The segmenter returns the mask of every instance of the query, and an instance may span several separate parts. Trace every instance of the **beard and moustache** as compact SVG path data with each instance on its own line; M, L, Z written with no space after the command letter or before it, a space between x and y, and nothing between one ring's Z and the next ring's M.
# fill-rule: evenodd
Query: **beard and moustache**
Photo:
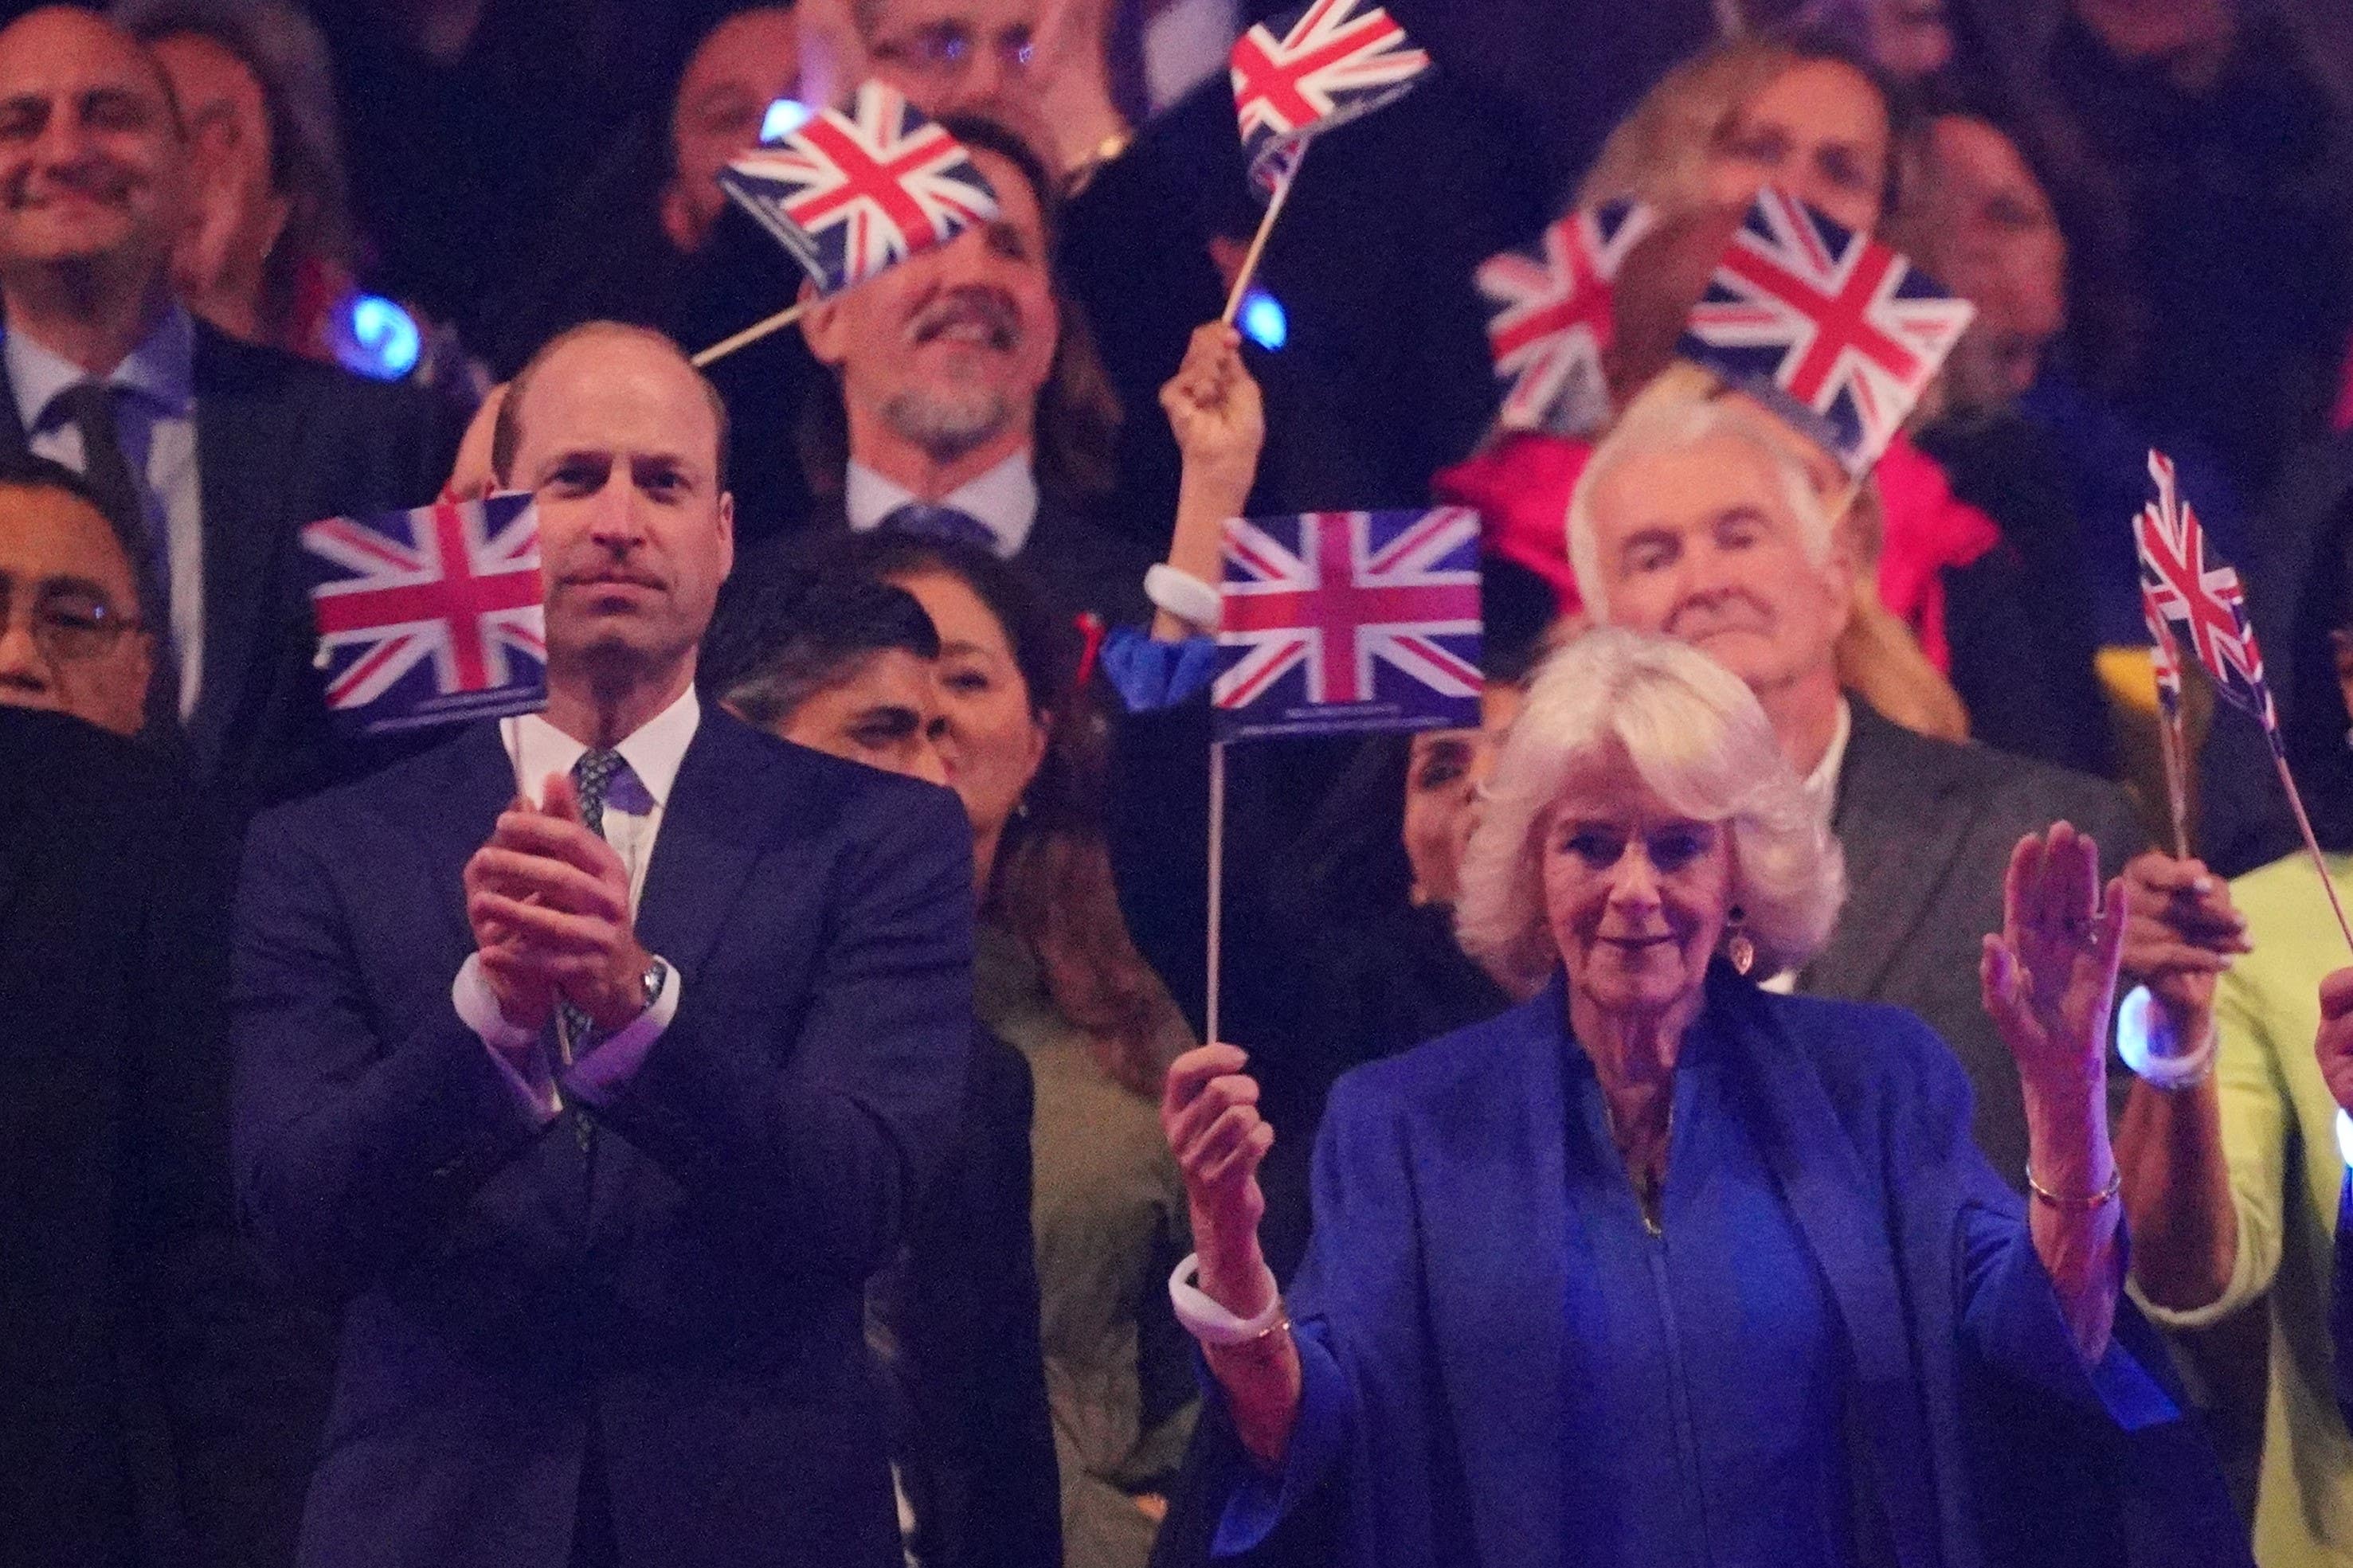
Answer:
M880 407L883 419L898 436L922 449L934 463L952 463L1003 434L1017 413L1011 395L1002 386L976 384L951 375L931 384L912 387L892 395ZM977 331L979 347L992 353L1011 353L1023 342L1023 323L1013 301L997 289L965 288L947 291L918 310L904 328L907 342L918 348L953 331Z

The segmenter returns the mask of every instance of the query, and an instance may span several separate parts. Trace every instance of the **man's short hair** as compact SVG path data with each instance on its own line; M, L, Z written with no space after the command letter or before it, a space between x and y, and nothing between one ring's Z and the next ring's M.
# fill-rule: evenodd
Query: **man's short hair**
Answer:
M896 584L808 568L794 559L770 556L754 563L730 584L698 659L698 682L707 698L724 702L754 725L773 731L786 725L807 700L854 677L868 660L885 652L901 651L928 661L938 658L941 645L934 625L914 596Z
M0 450L0 489L47 489L63 492L86 505L104 521L126 560L140 602L137 610L142 620L153 626L164 616L166 604L162 584L154 581L142 520L124 516L110 506L82 475L61 464L22 449L15 451Z
M593 336L613 334L636 337L659 346L677 359L694 379L713 418L716 436L714 486L722 493L727 489L730 430L729 414L722 395L673 339L652 328L609 320L596 320L576 325L556 334L534 352L509 384L494 421L491 447L491 470L501 485L509 483L522 436L521 409L532 380L546 360L575 341Z

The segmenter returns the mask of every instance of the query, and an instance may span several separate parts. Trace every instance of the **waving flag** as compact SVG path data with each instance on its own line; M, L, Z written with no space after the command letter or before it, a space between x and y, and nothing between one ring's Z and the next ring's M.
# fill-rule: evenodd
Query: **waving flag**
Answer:
M719 176L723 189L792 252L824 295L831 295L997 215L995 194L960 142L911 105L902 95L878 81L861 85L849 113L828 109L813 115L776 143L765 143L731 162Z
M1425 511L1334 512L1226 523L1219 671L1212 693L1219 741L1274 735L1458 727L1478 723L1480 625L1479 517L1466 509L1446 508Z
M1607 423L1610 410L1603 358L1613 338L1613 282L1629 252L1655 226L1655 215L1644 204L1630 199L1564 216L1548 226L1535 247L1502 252L1480 265L1474 279L1493 308L1487 330L1495 374L1509 384L1499 413L1502 427L1572 436L1588 435Z
M320 641L317 664L326 674L328 705L341 721L364 734L384 734L438 723L539 710L545 706L545 647L536 511L528 494L505 494L473 502L444 502L418 510L314 522L301 531Z
M1871 469L1917 403L1975 315L1972 306L1945 290L1897 252L1862 233L1850 232L1779 189L1762 192L1719 263L1688 323L1679 352L1780 409L1812 432L1857 477Z
M1314 0L1303 9L1249 28L1232 47L1230 67L1240 129L1255 185L1271 191L1287 176L1309 137L1386 105L1409 89L1431 62L1383 8L1352 0Z
M2136 521L2135 529L2145 602L2180 644L2186 645L2215 683L2219 694L2256 718L2277 748L2281 744L2277 718L2241 583L2234 568L2213 554L2193 510L2179 499L2173 463L2154 450L2147 460L2158 495Z

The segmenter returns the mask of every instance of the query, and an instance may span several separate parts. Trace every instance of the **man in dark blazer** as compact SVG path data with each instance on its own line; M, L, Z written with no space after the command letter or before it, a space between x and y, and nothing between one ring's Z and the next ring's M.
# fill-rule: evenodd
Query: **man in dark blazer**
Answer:
M952 795L774 742L695 698L696 647L733 556L723 408L672 342L645 330L598 322L556 338L512 384L492 447L501 481L536 494L547 585L548 710L478 728L366 782L262 816L248 840L235 952L238 1189L248 1217L285 1264L342 1301L343 1328L334 1406L303 1525L302 1563L478 1564L511 1568L682 1563L875 1568L898 1562L885 1424L860 1322L865 1278L892 1253L953 1134L970 1052L971 839Z
M34 451L85 474L110 510L134 522L127 542L160 606L157 716L185 726L189 764L208 805L234 826L259 806L309 791L364 760L336 752L326 727L294 530L321 517L428 501L446 472L456 433L431 398L231 339L197 321L171 298L172 244L187 218L187 134L153 58L135 40L89 11L52 6L0 29L0 107L32 132L0 137L0 180L13 195L0 205L0 448Z
M320 1362L236 1235L227 1148L229 1068L225 1016L227 879L178 773L151 751L64 711L33 711L15 688L0 687L0 1559L16 1568L143 1568L187 1563L269 1564L289 1558L324 1387L302 1380ZM0 645L26 633L23 594Z
M2147 840L2126 795L2110 784L1976 745L1934 740L1900 728L1839 687L1835 647L1851 606L1853 567L1784 429L1739 399L1629 418L1600 447L1571 507L1568 547L1589 607L1599 621L1665 633L1694 642L1749 682L1844 852L1848 896L1828 943L1793 980L1799 992L1904 1005L1928 1022L1959 1058L1973 1084L1976 1139L1999 1173L2023 1191L2026 1129L2017 1068L1983 1008L1978 978L1982 936L2000 928L2004 871L2020 837L2066 819L2098 842L2104 877L2113 877ZM2113 1111L2131 1080L2112 1074Z
M965 143L999 198L1000 216L814 306L801 323L810 352L839 379L839 400L808 411L807 451L817 529L896 527L980 543L1033 571L1059 607L1115 624L1141 622L1149 612L1141 584L1158 553L1102 521L1102 500L1111 489L1111 440L1117 411L1099 386L1088 336L1066 310L1050 265L1053 217L1050 179L1035 153L1015 134L991 121L952 116L943 123Z

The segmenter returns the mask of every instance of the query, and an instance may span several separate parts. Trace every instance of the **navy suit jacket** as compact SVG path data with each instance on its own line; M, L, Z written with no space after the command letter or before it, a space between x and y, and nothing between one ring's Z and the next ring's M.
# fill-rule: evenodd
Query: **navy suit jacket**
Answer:
M592 1427L607 1474L620 1562L881 1567L898 1560L882 1405L860 1331L862 1282L888 1255L953 1136L971 1050L969 831L949 793L780 743L707 707L668 802L637 916L640 941L673 963L682 986L677 1015L629 1080L598 1110L589 1149L565 1121L538 1127L451 1005L451 982L470 950L460 872L515 788L493 725L371 779L262 816L248 838L237 924L232 1005L238 1053L236 1166L245 1215L284 1267L342 1300L344 1319L333 1411L305 1517L303 1563L559 1568L566 1560Z

